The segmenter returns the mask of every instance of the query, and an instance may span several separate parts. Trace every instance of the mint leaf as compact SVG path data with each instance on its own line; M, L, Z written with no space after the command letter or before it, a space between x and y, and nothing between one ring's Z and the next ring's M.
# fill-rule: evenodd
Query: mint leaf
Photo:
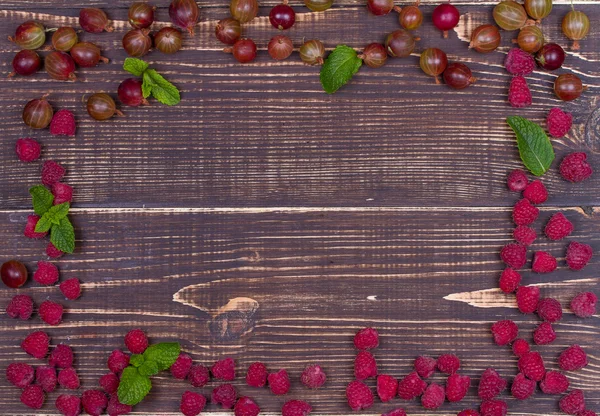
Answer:
M140 367L144 362L145 361L143 355L139 354L134 354L132 355L131 355L129 363L135 367Z
M128 72L136 76L142 76L147 69L148 65L145 61L135 58L126 58L124 62L123 69Z
M140 374L137 368L128 365L123 371L117 392L119 401L124 404L133 406L139 403L149 392L152 386L150 379L146 376Z
M60 219L59 223L52 226L51 229L50 240L53 245L60 250L66 253L73 253L75 246L75 236L73 227L67 216Z
M67 202L61 204L53 206L44 213L36 225L35 232L46 232L54 225L58 225L61 219L65 218L67 216L70 206L71 205Z
M359 69L362 64L362 60L357 55L355 50L345 45L338 45L329 55L322 66L320 74L320 78L323 88L327 93L331 94L335 92L341 87L346 84Z
M536 176L541 176L548 170L555 157L552 145L548 137L544 131L539 125L519 116L511 116L507 118L507 122L516 134L517 144L521 159L529 171Z
M34 211L37 215L41 216L47 211L51 208L54 200L54 196L49 189L42 185L37 185L30 188L29 191L32 197L32 203Z
M160 102L167 105L177 105L180 101L180 94L177 88L153 69L147 69L143 74L143 83L142 90L147 92L149 87L153 97L157 99ZM144 90L144 84L148 85Z
M159 368L157 362L148 360L146 360L138 369L139 373L142 375L147 376L151 376L156 374L159 372Z
M172 364L176 361L180 353L180 343L160 343L158 344L154 344L147 348L143 355L146 361L152 361L156 362L160 371L166 370L170 368Z
M142 93L144 98L148 98L151 95L152 91L152 85L145 82L143 82L142 85Z

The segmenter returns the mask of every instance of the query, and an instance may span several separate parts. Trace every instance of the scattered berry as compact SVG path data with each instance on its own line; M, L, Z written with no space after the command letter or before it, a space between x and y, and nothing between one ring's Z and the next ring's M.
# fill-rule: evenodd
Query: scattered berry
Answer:
M80 381L75 369L71 367L72 368L67 368L59 371L58 376L58 381L59 385L65 388L74 390L80 388Z
M234 386L230 384L222 384L213 389L211 397L211 402L215 404L220 404L225 409L232 409L236 400L237 394Z
M557 261L555 257L548 253L543 251L538 251L534 253L532 264L532 271L538 273L549 273L553 271L557 268Z
M99 381L99 385L106 393L110 395L116 393L120 382L119 377L114 373L110 372L102 376Z
M584 395L582 390L577 389L570 392L570 393L562 397L559 402L559 407L561 411L567 414L572 415L576 415L585 410L585 402Z
M543 379L546 372L543 359L541 355L537 352L530 352L525 354L520 357L518 363L518 367L519 371L523 373L525 377L537 381L539 381Z
M437 369L441 372L447 374L452 374L456 372L460 367L460 360L456 355L452 354L443 354L438 357L437 362Z
M550 298L542 298L539 302L537 308L537 313L542 320L549 322L555 322L559 321L562 317L562 308L560 303L556 299Z
M399 408L392 410L389 412L383 414L380 416L407 416L406 412L402 408Z
M234 416L258 416L260 409L258 405L251 398L247 397L240 397L236 403L234 407Z
M494 338L494 342L498 345L502 346L510 343L515 340L518 336L518 328L517 324L510 320L502 320L493 324L491 328L492 333Z
M527 185L523 192L523 197L529 200L533 204L541 204L547 200L548 196L548 192L546 188L540 180L534 180Z
M212 376L216 379L228 381L233 381L235 378L235 363L233 359L229 357L222 360L215 362L211 369Z
M527 260L527 247L521 244L517 243L507 243L502 249L500 253L500 257L510 268L515 269L520 269L526 264Z
M532 380L527 379L522 373L518 373L514 379L511 388L511 392L514 397L519 400L524 400L530 397L535 392L536 386L536 382Z
M593 411L589 410L585 410L576 414L578 415L576 416L598 416L596 415L598 414Z
M551 217L548 221L545 227L545 233L548 238L556 241L561 239L570 235L574 228L573 224L565 217L563 213L559 212Z
M69 185L61 182L57 182L52 185L52 194L54 195L54 199L53 204L58 205L67 202L71 203L73 199L73 188Z
M129 414L133 410L132 406L121 403L118 399L117 394L112 394L110 397L107 408L107 412L109 416L116 416Z
M48 324L52 326L59 325L62 321L63 311L63 307L58 303L47 300L40 305L39 310L39 314L41 319Z
M268 372L267 367L263 363L259 362L255 362L250 365L247 372L246 377L246 382L249 386L254 387L263 387L266 385Z
M466 409L460 412L459 412L457 416L480 416L479 412L477 410L473 409Z
M377 393L379 397L382 402L387 402L392 400L396 396L398 388L398 382L393 376L389 375L379 375L377 378Z
M571 128L573 119L572 114L567 112L563 112L560 108L556 107L550 110L547 117L547 129L551 136L558 138L565 136Z
M36 383L41 386L45 393L49 393L54 391L56 387L57 383L57 378L56 369L51 366L40 366L36 368Z
M81 411L81 400L78 396L74 395L63 394L58 396L55 402L55 406L58 411L64 416L76 416L80 415Z
M574 241L569 244L566 253L566 262L568 266L571 270L580 270L584 268L591 259L593 255L593 251L591 246L586 244Z
M59 288L65 297L70 300L75 300L79 298L81 293L81 289L80 282L77 278L70 278L60 283Z
M170 369L171 373L174 378L183 380L187 377L193 364L192 359L188 354L184 353L180 353L177 359L173 364Z
M550 322L543 322L534 330L533 335L534 343L537 345L546 345L551 343L556 340L556 334Z
M35 232L35 228L37 224L41 217L33 214L27 216L27 222L25 227L24 232L25 237L35 239L40 239L45 237L49 232Z
M354 344L357 349L362 350L367 350L376 348L379 344L379 336L377 330L371 327L367 327L358 331L354 338Z
M41 151L41 145L35 139L31 138L21 138L17 140L15 147L15 151L19 159L24 162L32 162L36 160L40 157Z
M311 389L315 389L319 388L325 384L326 380L326 374L319 365L308 365L305 369L301 375L301 381L307 388Z
M282 416L307 416L312 411L312 407L309 403L299 400L291 400L287 402L282 406Z
M425 356L420 356L415 359L414 368L418 375L422 378L429 378L435 371L437 367L437 360L431 357Z
M526 314L533 313L536 311L540 296L540 291L539 287L535 286L521 286L517 289L516 296L517 304L518 308L521 312Z
M30 408L35 409L41 409L44 403L45 399L45 394L41 386L37 385L28 385L22 392L20 399L23 404Z
M536 231L532 228L525 226L517 226L513 232L513 237L517 242L527 246L531 245L536 240L537 236Z
M97 390L87 390L82 393L81 401L83 408L85 412L92 416L99 416L103 413L106 408L108 404L108 400L106 396L103 391Z
M497 371L491 368L488 368L483 372L479 382L478 391L478 396L483 400L490 400L498 395L505 389L507 385L507 381L501 377Z
M367 385L360 381L356 380L348 384L346 391L346 395L348 404L353 411L358 411L370 408L373 404L374 400L373 394Z
M59 344L54 348L50 354L49 359L49 365L59 368L68 368L73 366L74 359L74 355L72 350L70 346L63 344Z
M271 392L276 395L285 395L289 390L291 385L287 371L284 368L275 373L270 373L268 376L268 381Z
M50 125L50 134L58 136L75 136L76 128L76 124L74 116L72 112L66 109L62 109L54 113Z
M377 367L376 362L374 356L370 352L366 351L360 351L357 355L354 362L354 375L357 380L363 380L377 376Z
M507 402L500 400L489 400L481 403L480 408L480 416L506 416L508 409Z
M508 100L512 107L516 108L520 108L528 106L532 104L532 95L525 78L519 75L513 77L511 81L508 93Z
M187 377L191 384L195 387L202 387L207 384L210 380L210 375L208 367L200 365L195 365L191 367Z
M421 398L421 405L427 409L436 409L440 407L443 403L445 399L445 388L435 383L431 383L425 390Z
M561 353L558 360L558 363L561 369L565 371L573 371L581 369L585 367L588 364L586 352L578 345L572 345Z
M421 396L427 387L427 383L420 378L416 372L412 372L399 381L398 388L398 394L402 399L407 400L411 400L419 396Z
M575 152L577 153L572 153L564 157L559 167L560 175L566 180L572 182L580 182L586 179L592 175L593 169L586 160L588 156L583 152Z
M64 168L59 164L51 160L44 162L42 169L41 175L42 183L46 186L51 187L55 183L60 181L66 172Z
M530 352L530 345L526 340L522 339L518 339L513 342L512 346L513 354L519 357L529 352Z
M180 410L184 416L196 416L200 414L203 410L206 405L206 398L202 395L198 393L190 391L185 391L182 396L180 404Z
M582 292L575 296L575 298L571 301L570 306L571 309L576 316L584 318L592 317L596 312L597 297L594 293L590 292Z
M518 272L514 270L507 266L503 271L500 277L499 286L502 291L506 293L511 293L517 290L521 281L522 277Z
M46 248L46 255L51 258L56 259L62 257L65 253L57 248L56 248L52 242L49 242Z
M44 359L48 353L50 338L45 332L41 331L36 331L29 334L21 344L21 348L28 354L38 359Z
M26 387L32 383L34 379L34 371L33 367L25 363L12 363L7 366L6 372L6 379L12 384L17 387L22 389Z
M33 310L34 305L33 300L30 296L26 295L16 295L10 301L6 308L6 312L9 317L13 318L18 318L23 320L27 320L32 316Z
M537 218L539 214L539 209L531 204L528 199L520 199L515 205L513 209L513 220L516 225L528 225L534 222Z
M148 340L144 332L140 329L133 329L126 334L124 341L126 346L131 353L136 354L141 354L147 349L148 345Z
M118 374L124 370L129 364L130 357L122 351L117 349L118 350L113 350L109 357L107 361L107 365L110 371L116 374Z
M456 402L460 401L464 398L468 391L470 387L470 378L467 376L462 376L457 373L454 373L449 376L447 380L445 389L446 397L449 402Z
M532 73L535 66L535 62L533 57L519 48L513 48L509 50L504 62L506 70L510 73L514 75L528 75Z
M545 375L544 379L540 383L540 387L542 391L546 394L561 394L567 391L569 385L569 381L567 377L563 374L557 371L548 371Z
M516 192L520 192L524 190L528 183L528 179L524 171L520 169L514 169L508 176L507 181L507 185L510 191Z
M59 272L56 266L52 263L44 261L39 261L37 264L37 269L32 278L37 282L43 285L53 285L58 281L59 277Z

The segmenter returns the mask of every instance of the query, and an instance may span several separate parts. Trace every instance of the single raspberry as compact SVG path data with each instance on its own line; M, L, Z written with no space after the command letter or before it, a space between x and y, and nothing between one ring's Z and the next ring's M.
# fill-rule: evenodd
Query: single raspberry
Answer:
M307 416L312 411L312 407L309 403L299 400L291 400L287 402L282 406L282 416Z
M113 350L109 357L107 361L107 365L110 371L117 374L123 371L129 364L130 357L122 351L117 349L118 350Z
M73 188L69 185L61 182L57 182L52 185L52 191L54 198L53 204L58 205L67 202L71 203L73 199Z
M523 76L517 75L512 78L509 88L508 95L508 100L511 106L515 108L522 108L528 106L532 104L532 95L526 80Z
M45 399L45 394L41 386L37 385L28 385L22 392L20 399L23 404L30 408L35 409L41 409L44 403Z
M45 392L49 393L54 391L56 387L57 383L57 378L56 369L51 366L40 366L36 368L36 383L42 387Z
M527 185L523 192L523 197L529 200L533 204L542 204L547 200L548 196L548 192L546 188L540 180L534 180Z
M118 398L117 394L111 394L106 411L109 416L117 416L129 414L133 409L132 405L127 405L120 402Z
M576 414L578 415L576 416L597 416L597 415L594 411L590 410L585 410Z
M421 396L427 387L427 383L420 378L416 372L412 372L399 381L398 388L398 394L402 399L407 400L411 400L416 397Z
M519 48L511 48L508 53L505 59L504 63L506 70L510 73L514 75L527 75L533 72L535 64L533 57Z
M470 387L471 382L469 376L462 376L457 373L454 373L449 376L446 382L446 386L445 390L446 396L449 402L456 402L460 401L464 398L468 391Z
M147 349L148 345L148 340L144 332L140 329L133 329L127 333L124 339L125 344L129 351L134 354L141 354Z
M514 229L513 233L513 237L517 242L527 246L531 245L536 240L537 236L536 231L532 228L525 226L519 226Z
M81 400L78 396L74 395L63 394L58 396L55 402L55 406L58 411L64 416L76 416L80 415L81 411Z
M56 259L62 257L65 253L57 248L56 248L52 242L49 242L46 248L46 255L51 258Z
M25 237L33 239L40 239L45 237L49 232L35 232L35 228L37 224L41 217L34 215L28 215L27 222L25 227L24 232Z
M519 400L524 400L530 397L535 392L536 386L536 382L532 380L527 379L522 373L518 373L515 377L512 384L511 388L511 392L514 397Z
M433 375L437 367L437 360L431 357L425 356L420 356L415 359L414 368L418 375L423 378L428 378Z
M258 416L259 412L260 412L260 408L252 398L246 397L240 397L236 403L234 407L234 416Z
M534 222L537 218L539 214L539 209L533 205L531 203L528 199L521 199L514 206L512 215L513 221L517 226L522 225L528 225Z
M527 247L521 244L517 243L507 243L502 249L500 253L500 257L510 268L515 269L520 269L526 264L527 260Z
M185 391L182 396L180 404L180 410L184 416L196 416L200 414L203 410L206 405L206 398L202 395L198 393L190 391Z
M517 290L516 295L516 299L518 308L521 312L526 314L533 313L536 311L540 296L540 291L539 287L535 286L520 286Z
M582 390L576 389L561 398L559 402L559 407L561 411L567 414L571 415L575 415L585 410L585 400L584 395Z
M37 282L43 285L53 285L58 281L59 277L59 272L56 266L52 263L44 261L39 261L37 264L37 269L32 278Z
M192 386L197 387L202 387L207 384L210 380L210 373L208 367L200 365L193 365L190 369L187 377Z
M578 345L572 345L563 351L559 356L558 363L561 369L565 371L573 371L581 369L585 367L588 363L587 359L587 355L583 349Z
M480 416L479 412L477 410L473 409L466 409L460 412L459 412L457 416Z
M114 373L110 372L102 376L99 380L99 385L108 395L116 393L120 382L119 377Z
M71 367L72 368L67 368L59 371L58 376L58 381L59 385L65 388L74 390L80 388L80 381L75 369Z
M303 385L310 389L315 389L319 388L325 384L326 380L326 374L319 365L310 365L306 367L301 375L300 379Z
M26 295L16 295L10 301L6 308L6 312L9 317L14 318L19 318L23 320L27 320L32 316L33 310L34 305L33 300L30 296Z
M47 300L40 305L39 310L39 314L41 319L48 324L52 326L58 325L62 322L63 310L63 306L58 303Z
M85 412L92 416L99 416L103 413L106 408L108 404L108 400L104 392L97 390L87 390L82 393L81 401L83 408Z
M582 292L575 296L571 302L570 307L574 314L579 317L585 318L592 317L596 312L597 297L594 293L590 292Z
M6 370L6 379L12 384L17 387L22 389L26 387L32 383L34 379L34 371L33 367L25 363L10 363Z
M233 381L235 378L235 361L229 357L222 360L215 362L211 369L212 376L216 379L228 381Z
M46 333L42 331L36 331L29 334L21 344L21 348L28 354L38 359L43 359L47 355L49 348L50 337Z
M357 380L363 380L377 376L377 367L376 362L374 356L370 352L366 351L360 351L357 355L354 362L354 375Z
M456 372L460 367L460 360L456 355L452 354L443 354L438 357L437 362L437 369L441 372L447 374L452 374Z
M548 221L546 225L544 230L547 237L552 240L556 241L566 237L571 234L574 229L573 224L565 217L563 213L558 212L551 217Z
M539 381L543 379L546 371L543 359L541 355L537 352L529 352L520 357L518 363L518 367L519 371L523 373L525 377L526 377L532 380Z
M519 357L529 352L530 352L530 345L526 340L522 339L518 339L513 342L512 346L513 354Z
M21 138L17 140L15 147L15 151L19 159L24 162L32 162L36 160L40 157L41 151L41 145L35 139L31 138Z
M247 371L246 378L246 382L249 386L254 387L263 387L266 385L268 372L267 367L263 363L259 362L253 362L249 367Z
M71 300L75 300L79 298L81 294L81 288L80 281L76 278L70 278L60 283L59 288L62 293L66 299Z
M574 241L569 244L566 253L566 262L569 268L577 271L583 269L591 259L593 255L593 250L591 246L586 244Z
M540 318L545 321L550 322L555 322L559 321L562 317L562 308L560 303L556 299L550 298L541 298L537 306L537 313Z
M346 389L346 395L348 404L353 411L358 411L370 408L374 402L374 398L373 394L367 385L360 381L356 380L349 383Z
M49 365L59 368L68 368L73 366L74 359L74 355L72 350L70 346L63 344L58 344L51 352L49 358Z
M560 175L566 180L572 182L580 182L586 179L592 175L593 170L589 163L586 161L587 157L586 153L582 152L575 152L564 157L559 167Z
M478 396L483 400L490 400L497 396L505 389L507 385L507 381L501 377L497 371L492 368L488 368L483 372L481 377L478 388Z
M498 321L492 325L491 330L495 343L500 346L506 345L510 343L515 340L518 336L518 328L517 324L510 320L502 320Z
M538 251L534 253L532 264L532 271L536 273L549 273L557 269L557 261L555 257L548 253L544 251Z
M444 387L434 383L431 383L425 390L421 398L421 405L427 409L436 409L440 407L443 403L445 399L445 391Z
M225 409L232 409L236 400L237 394L234 386L230 384L222 384L213 389L211 397L211 402L215 404L220 404Z
M59 164L51 160L44 162L41 173L41 178L43 185L50 187L55 183L60 181L66 172L64 168Z
M510 191L519 192L524 190L528 183L528 179L524 171L520 169L514 169L508 176L507 181L507 185Z
M50 134L57 136L75 136L76 128L76 124L74 116L72 112L66 109L62 109L54 113L50 125Z
M547 129L551 136L558 138L565 136L571 128L573 119L572 114L567 112L563 112L560 108L556 107L550 110L547 116Z
M383 414L380 416L407 416L406 412L402 408L399 408L392 410L389 412Z
M276 395L285 395L289 390L291 385L289 377L287 372L284 368L275 373L270 373L268 376L268 381L271 392Z
M534 343L537 345L546 345L551 343L556 340L556 334L554 328L550 322L543 322L534 330L533 335Z
M392 400L396 396L398 388L398 381L393 376L389 375L379 375L377 378L377 394L382 402L387 402Z
M357 349L362 350L367 350L376 348L379 344L379 336L377 330L371 327L367 327L358 331L354 338L354 344Z
M544 379L540 383L540 387L542 391L546 394L561 394L567 391L570 383L567 377L563 374L557 371L548 371L545 375Z
M480 416L506 416L508 409L507 402L500 400L488 400L481 403L480 408Z
M172 365L170 369L171 373L174 378L183 380L187 377L189 373L193 363L192 358L188 354L184 353L180 353L176 361Z
M502 291L506 293L511 293L517 290L521 281L522 277L518 272L508 267L502 271L499 281L499 286Z

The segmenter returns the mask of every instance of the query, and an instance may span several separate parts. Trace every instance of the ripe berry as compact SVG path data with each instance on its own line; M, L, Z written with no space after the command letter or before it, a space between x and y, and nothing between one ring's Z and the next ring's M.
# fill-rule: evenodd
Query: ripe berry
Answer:
M290 38L284 35L275 35L270 41L268 45L268 52L271 57L276 60L283 60L289 57L293 51L293 44Z
M386 51L385 46L379 43L371 43L364 48L363 53L359 55L359 58L363 59L363 62L368 66L372 68L378 68L384 65L387 60L387 55Z
M40 48L45 43L46 35L46 30L42 24L34 21L26 21L17 27L14 37L10 37L7 39L17 44L21 49L34 50Z
M516 41L519 47L524 51L528 53L535 53L539 51L542 47L544 43L544 38L543 34L541 30L538 26L533 25L529 26L526 26L520 29L518 36Z
M548 70L553 70L557 69L561 67L565 59L565 53L562 47L555 43L547 43L541 47L537 53L535 59L538 65L542 68Z
M73 46L70 52L71 56L76 63L81 67L95 67L101 60L104 64L109 62L108 58L101 56L101 52L99 47L93 43L87 42L80 42Z
M160 30L154 35L154 44L156 48L161 52L167 54L171 54L175 53L181 49L182 45L182 36L180 31L174 28L170 27L165 27Z
M396 10L400 9L399 14L399 22L402 27L407 30L415 30L421 26L423 19L423 15L421 11L418 6L419 0L417 0L417 5L412 5L406 6L402 8L397 8Z
M306 367L301 375L301 381L303 385L310 389L316 389L321 387L325 384L326 380L326 374L319 365L310 365Z
M276 395L285 395L290 390L291 385L287 371L284 369L282 369L277 372L268 374L268 381L269 387L272 393Z
M570 10L564 17L562 21L562 30L566 37L574 41L572 47L573 50L579 50L579 40L583 39L588 34L590 27L590 21L586 14L580 11L574 10Z
M323 58L325 53L325 49L323 43L318 40L314 39L307 41L300 47L299 52L300 57L303 62L309 65L323 65Z
M272 26L280 30L284 30L288 29L294 25L295 21L295 13L293 9L288 5L286 0L281 4L277 5L272 8L269 14L269 19Z
M222 384L213 389L211 396L211 402L215 404L220 404L225 409L229 409L233 408L236 400L237 394L234 386L230 384Z
M367 385L360 381L356 380L348 384L346 391L346 395L348 404L353 411L357 411L367 409L372 406L374 401L373 394Z
M573 74L560 74L556 79L554 83L554 92L558 98L564 101L571 101L579 97L584 90L587 89L587 86L584 87L580 78Z
M144 332L140 329L134 329L125 334L124 342L129 351L135 354L142 354L147 348L149 343L147 338Z
M324 11L328 9L332 6L333 2L333 0L304 0L304 3L307 8L314 12L319 12Z
M509 189L514 192L519 192L524 190L528 183L528 179L524 171L520 169L514 169L509 175L507 179L507 185Z
M412 372L399 381L398 386L398 396L404 400L411 400L417 397L422 395L425 390L427 386L426 382L422 380L416 372Z
M157 8L147 3L141 2L134 2L130 7L128 13L128 19L131 26L137 29L141 29L149 27L153 23L154 19L154 11Z
M456 63L456 62L447 66L447 67L443 73L444 80L447 85L454 89L464 89L472 84L477 80L472 75L472 73L469 67L461 63Z
M76 31L71 27L61 27L56 30L52 36L52 45L55 50L65 52L69 52L74 45L78 42L78 36Z
M579 317L586 318L592 317L596 313L597 297L594 293L590 292L582 292L575 296L571 302L570 307L574 314Z
M436 84L440 83L439 79L439 75L443 73L447 67L448 62L446 53L438 48L429 48L424 50L421 54L419 63L421 68L423 72L430 76L434 77Z
M445 397L445 388L435 383L431 383L426 389L421 398L421 403L424 408L433 410L439 408L443 404Z
M197 22L199 17L199 9L195 0L174 0L170 3L169 10L169 15L172 23L176 26L187 30L191 36L193 34L193 29Z
M230 12L232 17L236 20L243 24L248 22L254 19L258 13L258 4L257 0L231 0L230 7Z
M530 397L535 392L536 386L536 382L532 380L527 379L522 373L518 373L514 379L511 388L511 392L514 397L519 400L524 400Z
M227 52L231 52L236 60L241 63L247 63L251 62L255 59L257 51L257 47L253 40L249 39L241 39L236 41L232 48L225 48L224 51Z
M517 290L516 298L518 307L521 312L525 314L533 313L536 311L540 296L540 291L539 287L535 286L520 286Z
M76 78L74 72L76 68L73 58L68 53L57 51L55 51L46 56L44 66L46 71L53 79L60 80L75 80Z
M394 8L394 4L393 0L367 0L367 9L374 15L378 16L387 15Z
M520 29L527 23L528 18L524 7L515 1L511 0L503 0L493 8L493 17L497 25L503 29L509 31Z
M28 277L28 273L26 267L20 262L16 260L10 260L2 264L0 268L0 273L1 279L6 286L10 288L18 288L25 284Z
M574 183L583 181L591 176L593 172L593 169L587 161L587 155L583 152L575 152L564 157L559 167L560 175L566 180Z
M415 359L414 368L418 375L423 378L428 378L433 375L437 366L437 360L431 357L425 356L420 356Z
M108 26L108 18L105 12L99 9L95 8L85 8L80 10L79 19L79 23L83 30L87 32L94 33L100 33L104 31L111 32L114 30L113 28Z
M182 396L180 404L180 410L184 416L196 416L200 414L204 409L206 405L206 398L202 395L196 392L189 391L185 391Z
M87 103L87 110L89 115L96 120L102 121L110 118L116 114L120 116L124 115L120 111L116 109L116 105L113 99L108 94L102 93L95 93L88 98Z
M53 108L46 99L46 95L41 98L29 101L24 107L22 117L25 124L34 129L42 129L48 127L54 114Z
M472 31L469 47L474 49L478 52L483 53L489 53L497 49L501 41L501 36L497 26L489 24L479 26Z
M122 40L122 45L125 50L127 54L133 57L141 57L147 54L150 50L152 46L152 40L149 35L149 29L135 29L131 30L125 34Z
M583 349L578 345L572 345L561 353L559 357L558 362L560 368L565 371L575 371L584 368L588 363L587 355Z
M148 101L143 97L142 88L142 83L139 79L135 78L129 78L120 83L118 90L118 98L124 105L131 106L148 105Z
M528 15L539 22L542 19L549 15L552 9L553 5L552 0L524 0L524 6L526 11Z
M415 39L410 32L403 29L399 29L391 33L386 37L385 44L386 49L388 53L391 57L406 57L411 54L415 47Z
M249 386L254 387L263 387L266 385L268 373L267 367L261 362L253 362L249 367L247 371L246 378L246 382Z
M457 8L452 5L448 3L444 3L437 6L433 11L432 17L434 26L439 30L443 31L443 37L448 39L448 31L454 28L458 23L460 18L460 14Z
M236 20L232 18L225 18L218 22L215 28L215 35L219 41L229 45L233 45L240 38L242 31L240 23Z
M29 76L37 72L41 68L42 64L41 58L39 56L35 51L25 49L21 51L16 54L12 61L13 72L8 75L10 77L16 74L24 76Z

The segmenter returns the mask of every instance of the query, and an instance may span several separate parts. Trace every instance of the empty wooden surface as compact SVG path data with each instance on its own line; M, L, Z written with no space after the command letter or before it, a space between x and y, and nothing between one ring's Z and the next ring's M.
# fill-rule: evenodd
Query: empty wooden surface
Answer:
M111 63L77 71L77 83L53 81L43 71L32 77L0 78L1 137L0 163L0 260L19 258L33 271L45 244L21 236L30 208L28 187L39 182L40 163L26 164L16 161L13 144L18 137L35 137L44 144L43 160L53 159L67 166L66 182L76 187L72 215L78 239L76 252L57 261L62 278L80 277L84 295L76 302L64 302L57 288L42 288L31 282L20 292L30 293L38 304L47 298L63 302L67 310L63 325L49 328L36 317L26 322L0 317L0 362L2 371L13 360L38 364L19 348L20 341L35 328L49 331L55 344L66 342L74 347L83 388L95 388L111 349L123 348L122 337L131 328L142 327L154 342L178 339L198 363L208 364L228 354L237 360L239 393L254 397L266 413L277 413L288 398L309 400L316 414L348 414L343 390L352 377L353 356L352 335L362 326L373 325L381 331L381 347L374 352L381 372L401 377L409 372L416 355L454 352L462 358L462 371L475 381L465 401L428 413L416 402L378 403L366 413L377 414L402 405L410 415L450 415L477 404L475 387L482 370L492 366L508 378L516 374L516 360L507 348L494 346L488 328L498 319L515 319L528 340L538 321L515 310L514 298L495 289L501 269L498 251L511 237L510 208L518 198L504 187L507 172L522 165L505 118L516 113L543 124L548 110L556 105L574 114L574 127L566 138L552 140L558 158L543 179L551 195L534 227L540 233L549 215L560 209L576 224L572 238L600 249L600 175L580 184L565 183L556 172L559 160L570 151L586 151L596 170L600 170L599 90L600 33L596 24L576 54L569 50L565 66L554 74L537 70L527 78L533 94L533 106L516 110L505 103L510 77L501 64L517 32L503 32L502 48L485 56L466 48L472 28L491 21L492 2L456 1L463 18L447 40L429 22L435 1L421 1L425 16L416 53L405 59L392 59L381 69L362 68L350 83L332 97L322 92L316 68L302 65L296 52L285 62L272 62L264 48L275 33L266 16L277 0L262 2L261 16L243 28L261 49L255 63L241 66L225 53L213 34L215 22L228 15L227 4L203 2L195 37L184 37L184 49L170 58L155 51L145 58L183 91L180 105L124 108L125 117L99 123L88 118L81 100L93 91L115 93L120 81L130 76L121 69L125 54L121 47L130 1L3 0L0 6L0 73L8 73L16 47L5 39L21 22L34 18L48 26L77 25L78 10L85 5L106 9L116 30L98 35L82 34L81 38L99 44ZM359 49L398 28L395 14L377 18L368 14L362 1L341 1L325 13L311 13L296 0L297 24L288 32L298 47L304 38L320 38L330 50L340 42ZM590 409L600 411L599 318L578 319L566 309L555 344L538 348L552 369L561 350L576 342L588 351L590 364L583 370L568 374L572 387L584 389ZM546 276L523 272L525 283L540 285L544 296L557 297L565 307L577 291L598 290L598 258L578 273L564 267L565 242L551 242L540 236L534 247L559 257L559 270ZM31 131L20 120L24 103L47 92L55 108L73 109L78 121L77 138L51 137L47 131ZM460 93L436 84L418 68L418 52L431 45L444 49L451 59L468 63L479 81ZM246 386L242 377L248 364L259 359L272 369L287 368L293 380L291 392L284 399ZM157 377L151 394L134 410L138 415L177 414L180 394L190 385L173 380L166 372ZM533 399L520 403L505 392L511 415L558 415L557 398L538 392ZM561 72L576 72L589 88L579 100L561 104L552 93L553 79ZM19 391L0 378L0 414L27 415L34 413L19 403ZM320 363L328 374L327 386L316 392L305 390L297 380L305 364ZM569 5L561 0L541 26L547 39L568 46L559 24ZM597 21L600 11L597 1L579 1L575 6ZM159 0L156 27L168 25L167 0ZM54 414L55 391L39 414ZM1 288L0 301L4 306L15 291ZM201 391L209 396L215 381Z

